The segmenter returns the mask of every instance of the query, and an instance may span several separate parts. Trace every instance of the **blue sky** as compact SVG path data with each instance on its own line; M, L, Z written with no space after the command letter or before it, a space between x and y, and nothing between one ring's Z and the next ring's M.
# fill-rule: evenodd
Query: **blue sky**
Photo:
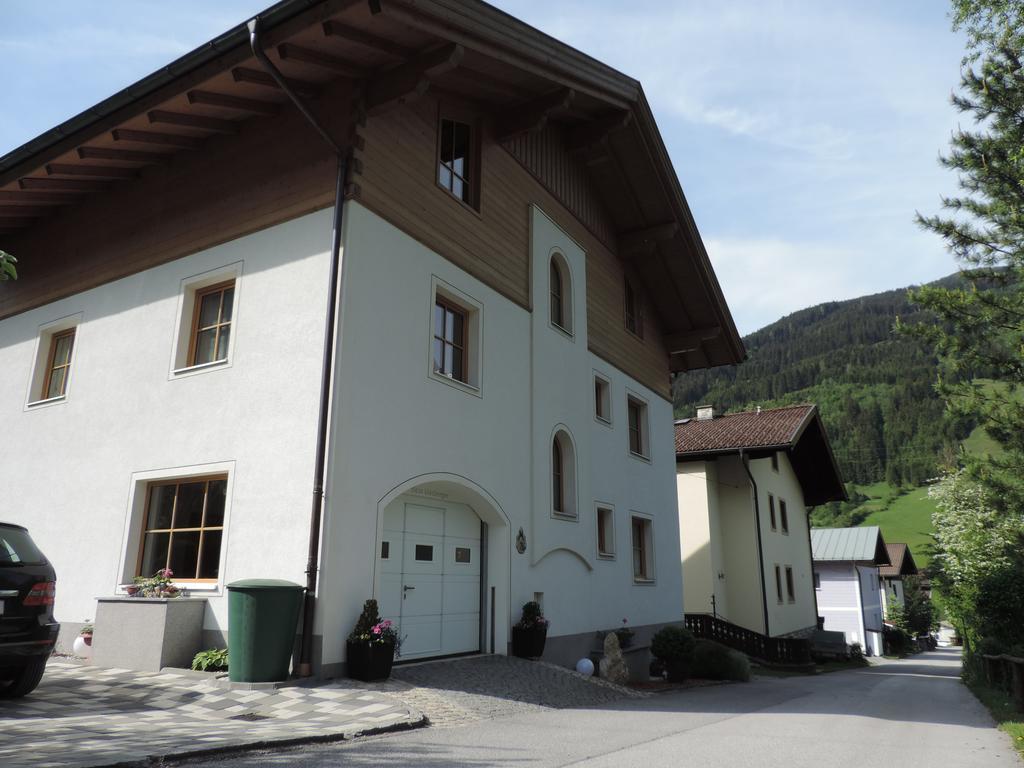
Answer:
M820 2L812 0L734 0L723 2L498 0L495 5L642 81L740 331L745 334L805 306L928 281L956 269L938 239L913 225L913 211L934 212L941 194L954 191L955 178L936 164L960 118L948 103L959 76L963 40L950 31L946 4L937 0ZM267 0L176 1L113 0L92 3L51 0L45 3L0 2L0 55L5 63L4 108L0 113L1 155L171 61L270 4Z

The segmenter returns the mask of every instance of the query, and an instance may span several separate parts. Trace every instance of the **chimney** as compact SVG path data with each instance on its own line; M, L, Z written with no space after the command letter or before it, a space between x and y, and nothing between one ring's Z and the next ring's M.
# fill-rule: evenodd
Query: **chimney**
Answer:
M697 406L697 420L699 421L710 420L714 418L714 410L712 405L708 405Z

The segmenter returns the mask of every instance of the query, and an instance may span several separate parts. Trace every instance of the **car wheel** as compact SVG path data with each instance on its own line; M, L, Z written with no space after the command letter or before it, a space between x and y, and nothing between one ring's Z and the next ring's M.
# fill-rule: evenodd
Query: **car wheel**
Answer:
M21 670L16 673L13 679L6 683L0 682L0 698L15 698L25 696L36 688L44 673L47 660L46 656L31 659Z

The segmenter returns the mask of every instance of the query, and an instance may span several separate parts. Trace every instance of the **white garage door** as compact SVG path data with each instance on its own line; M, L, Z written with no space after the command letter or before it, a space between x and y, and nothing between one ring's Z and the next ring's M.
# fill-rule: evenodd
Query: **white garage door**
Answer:
M381 566L380 613L397 624L402 638L401 659L410 659L478 651L480 624L480 520L470 508L464 505L417 501L400 501L389 506L385 512L383 537L378 555Z

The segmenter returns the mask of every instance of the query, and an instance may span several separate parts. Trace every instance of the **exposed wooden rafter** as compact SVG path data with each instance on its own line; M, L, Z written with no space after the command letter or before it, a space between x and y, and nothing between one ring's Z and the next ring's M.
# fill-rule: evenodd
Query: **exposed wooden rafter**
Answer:
M64 175L93 177L103 179L128 179L135 178L139 173L132 168L109 166L80 165L72 164L52 163L45 166L48 175Z
M108 181L94 180L66 179L26 177L19 180L19 185L22 189L31 190L73 191L80 192L102 191L108 189L110 185Z
M717 338L723 330L720 326L709 326L682 332L664 335L664 340L670 354L680 354L699 350L702 343Z
M449 44L422 54L374 78L367 84L365 104L368 113L377 113L420 97L429 90L432 79L459 66L466 51L461 45Z
M365 70L357 64L341 57L288 43L278 45L277 52L282 61L292 61L316 66L350 78L359 78L365 76Z
M9 218L28 217L39 217L47 215L53 212L53 208L45 206L33 205L13 205L6 207L0 206L0 220ZM0 226L6 222L0 221Z
M266 72L243 67L232 68L232 76L235 82L245 83L280 90L279 84ZM315 84L291 78L285 78L288 85L299 95L306 98L316 98L321 91Z
M611 134L626 127L632 122L633 114L627 110L621 110L587 123L572 131L567 142L567 150L571 153L585 152L605 143Z
M118 128L111 131L112 138L116 141L125 141L189 149L196 149L200 147L203 140L197 137L131 129Z
M201 90L193 90L186 93L189 104L212 106L242 112L267 116L274 116L281 110L278 103Z
M415 55L416 51L393 41L356 28L334 20L329 20L323 23L323 31L325 36L333 36L371 49L375 49L403 59L408 59Z
M673 221L621 234L619 238L619 255L624 258L653 252L658 243L670 240L675 237L679 230L679 224Z
M0 190L0 204L19 206L36 205L46 205L55 206L71 204L80 200L80 194L73 192L52 192L30 191Z
M77 153L81 159L102 159L147 164L154 164L167 163L171 155L163 153L148 152L100 147L83 146L78 148Z
M495 138L500 142L521 134L539 131L545 126L551 114L568 108L575 98L576 92L570 88L562 88L542 96L530 102L513 107L495 120Z
M5 217L0 219L0 228L9 229L28 227L36 223L38 219L34 217Z
M147 117L150 123L156 124L173 125L200 129L218 133L232 134L238 132L238 126L236 121L198 115L180 113L163 110L153 110L147 113Z

